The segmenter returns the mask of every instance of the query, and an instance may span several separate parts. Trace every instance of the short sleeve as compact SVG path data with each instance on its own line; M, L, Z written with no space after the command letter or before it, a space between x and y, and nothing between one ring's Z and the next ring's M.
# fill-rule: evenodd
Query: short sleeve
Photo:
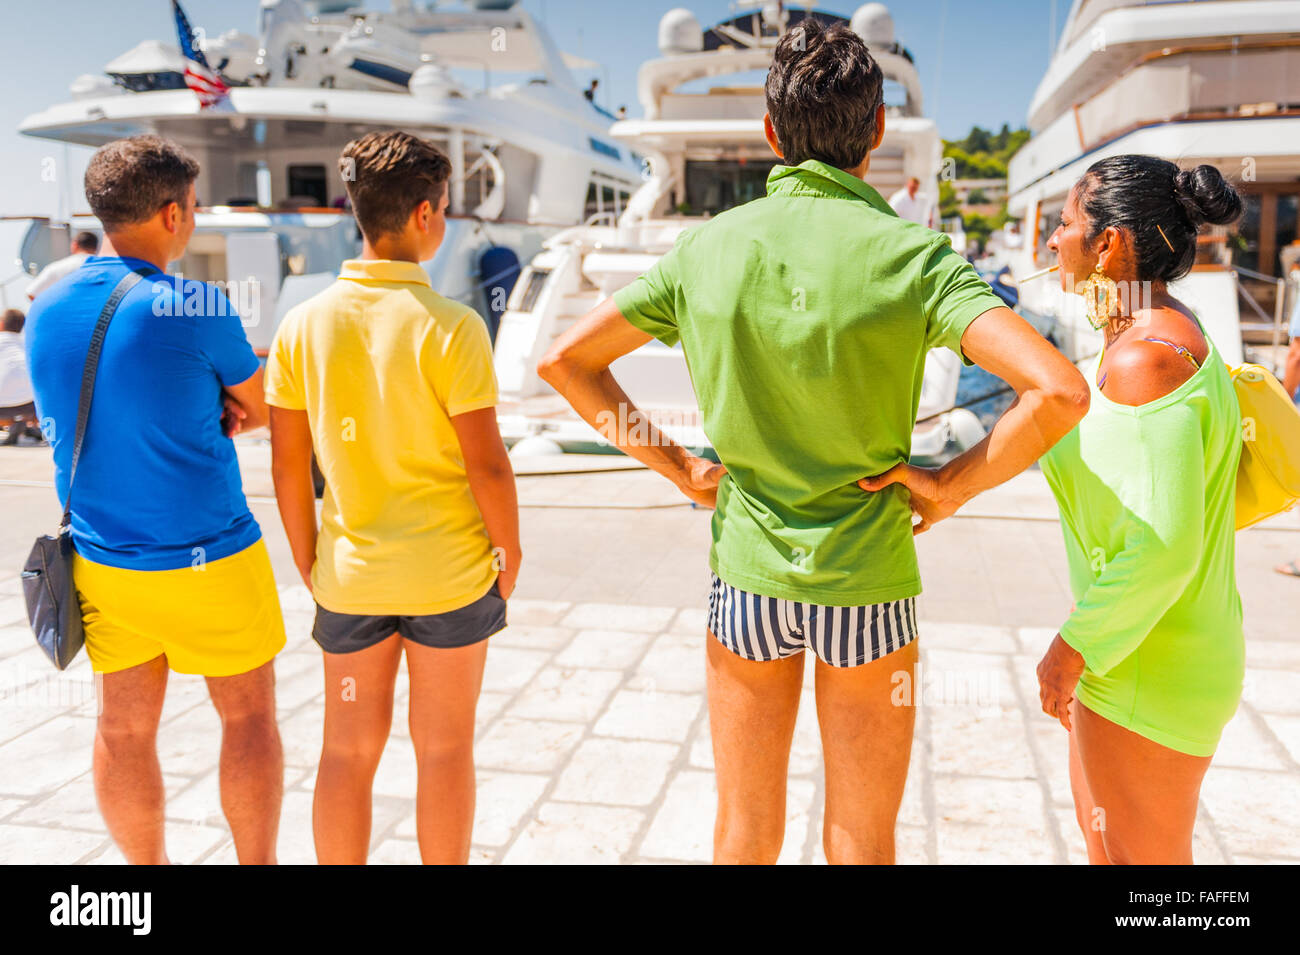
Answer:
M486 324L478 314L471 310L464 315L444 341L441 354L431 376L435 391L450 417L497 405L498 391L493 362L492 347Z
M306 410L306 401L301 374L295 363L294 347L297 340L295 332L297 324L291 312L286 316L277 330L268 355L264 382L266 402L270 405L289 410Z
M927 344L929 348L946 347L961 357L965 364L973 364L961 351L961 340L968 326L983 313L1005 304L964 258L956 253L945 238L939 240L924 264L921 279L922 304L927 322Z
M247 338L239 315L234 306L225 295L211 286L203 288L204 302L210 306L196 319L199 347L203 354L215 370L222 387L234 386L248 380L258 369L260 363ZM188 309L190 301L193 297L192 284L187 282L180 303Z
M678 293L681 287L678 265L684 235L651 269L613 295L614 302L623 316L629 323L671 347L680 339L677 318Z

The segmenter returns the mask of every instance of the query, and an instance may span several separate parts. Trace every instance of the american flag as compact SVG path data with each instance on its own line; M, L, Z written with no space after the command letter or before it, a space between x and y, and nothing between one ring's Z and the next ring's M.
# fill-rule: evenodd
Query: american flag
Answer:
M186 84L198 97L202 108L210 108L228 95L229 87L210 67L203 51L194 45L194 31L180 5L179 0L171 0L177 26L181 54L185 60L184 76Z

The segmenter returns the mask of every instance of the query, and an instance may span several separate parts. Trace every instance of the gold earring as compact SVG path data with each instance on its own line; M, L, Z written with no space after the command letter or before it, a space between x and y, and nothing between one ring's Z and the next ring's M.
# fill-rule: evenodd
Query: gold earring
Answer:
M1104 272L1099 261L1093 274L1076 286L1076 293L1083 297L1087 319L1094 329L1100 330L1105 328L1119 307L1118 284Z

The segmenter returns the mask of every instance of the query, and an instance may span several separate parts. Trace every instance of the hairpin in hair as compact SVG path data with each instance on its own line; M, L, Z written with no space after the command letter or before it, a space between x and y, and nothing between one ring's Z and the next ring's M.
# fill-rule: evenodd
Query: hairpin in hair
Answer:
M1157 224L1157 228L1160 233L1166 244L1169 248L1171 252L1176 252L1170 241L1159 224Z

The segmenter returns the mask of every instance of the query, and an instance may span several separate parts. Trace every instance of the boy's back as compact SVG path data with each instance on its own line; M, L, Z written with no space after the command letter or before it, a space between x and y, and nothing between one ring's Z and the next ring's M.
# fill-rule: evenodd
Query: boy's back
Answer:
M436 614L462 607L487 593L496 577L490 540L471 492L451 417L497 404L490 340L483 320L471 309L438 295L417 263L384 260L345 261L338 282L288 313L275 338L267 368L267 400L276 406L307 411L316 458L325 480L321 535L311 579L316 602L335 613L421 615Z

